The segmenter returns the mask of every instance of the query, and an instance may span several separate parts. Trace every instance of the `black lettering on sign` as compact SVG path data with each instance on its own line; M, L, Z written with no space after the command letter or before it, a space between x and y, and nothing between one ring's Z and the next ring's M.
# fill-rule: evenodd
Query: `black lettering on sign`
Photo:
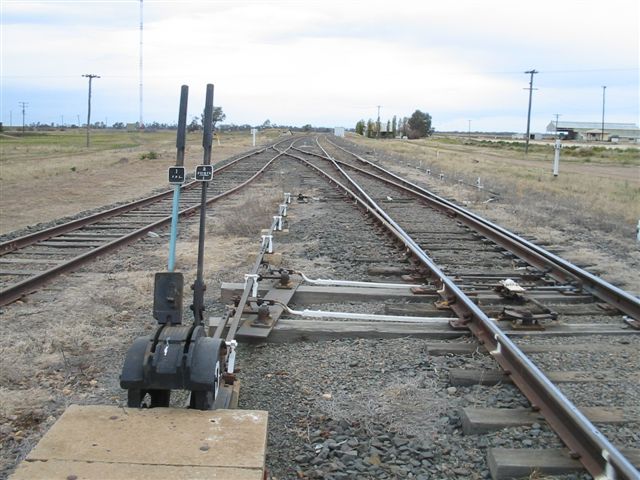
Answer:
M213 165L199 165L196 167L194 179L198 181L211 181L213 177Z

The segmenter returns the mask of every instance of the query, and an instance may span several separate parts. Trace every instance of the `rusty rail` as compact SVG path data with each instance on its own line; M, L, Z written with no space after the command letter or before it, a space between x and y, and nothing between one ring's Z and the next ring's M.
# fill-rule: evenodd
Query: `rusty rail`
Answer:
M640 478L636 469L564 395L540 370L508 337L452 280L448 278L413 239L379 206L349 176L327 152L323 149L327 157L358 192L356 193L322 170L312 165L302 158L292 154L288 155L301 161L325 177L350 196L363 208L389 230L392 235L399 241L428 269L430 276L438 287L438 293L447 301L462 323L466 324L531 403L532 408L540 412L570 450L573 457L578 459L595 478L607 478L636 479Z
M395 179L395 183L359 168L361 173L377 178L409 191L431 205L458 219L464 224L493 241L498 245L508 250L540 270L546 272L555 279L564 283L573 283L578 289L582 289L618 309L636 320L640 320L640 299L579 267L524 239L516 234L485 219L468 210L449 201L349 151L327 139L329 143L379 171Z
M250 298L250 295L256 281L252 275L257 275L263 262L264 257L268 249L268 244L263 242L251 268L238 304L235 310L234 315L230 322L226 337L226 342L230 342L234 340L241 321L244 308ZM217 326L212 338L221 338L224 329L228 323L221 321ZM277 222L274 218L269 228L267 235L272 235L277 226ZM286 154L287 149L282 152L273 147L279 153L270 161L272 161Z
M0 256L19 249L51 238L61 234L70 232L117 215L151 204L168 197L172 195L173 190L169 190L103 211L77 219L23 236L0 243ZM217 169L214 173L218 173L228 168L237 162L254 155L264 152L269 147L265 147L242 156L227 164ZM184 185L182 189L188 189L196 187L200 182L193 181Z
M134 231L63 263L49 269L38 275L28 278L5 289L0 292L0 305L5 305L12 302L33 291L39 286L62 273L69 271L92 260L98 256L139 238L149 231L167 224L171 221L171 215ZM270 160L255 174L244 182L208 200L207 204L215 202L241 189L250 183L263 173L272 162L282 154L278 154ZM189 215L199 210L200 205L195 205L180 211L180 216ZM248 154L214 171L219 172L238 161L266 150L266 149Z

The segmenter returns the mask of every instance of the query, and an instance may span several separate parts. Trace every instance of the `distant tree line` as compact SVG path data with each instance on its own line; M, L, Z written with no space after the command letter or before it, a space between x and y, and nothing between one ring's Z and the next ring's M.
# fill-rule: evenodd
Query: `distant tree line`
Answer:
M233 123L227 124L220 123L226 119L226 115L223 111L222 107L214 107L213 112L212 121L214 130L231 132L249 130L252 128L259 128L263 129L274 128L292 131L293 132L308 132L312 131L321 132L333 132L333 128L325 127L315 127L309 123L302 126L287 125L283 124L279 125L267 119L260 125L241 124L239 125ZM117 130L123 130L132 125L134 129L155 130L173 130L177 129L177 123L165 123L154 121L145 123L143 126L139 122L131 123L127 123L119 121L112 123L110 127L104 122L98 121L91 124L91 129L104 129L109 128ZM86 124L77 125L75 124L44 124L37 122L26 126L27 130L33 131L37 130L42 131L61 129L70 128L68 129L86 128ZM190 132L202 131L204 119L204 112L199 116L193 116L191 120L187 125L187 130Z
M431 114L417 110L409 117L398 118L395 114L392 119L385 122L378 123L370 118L366 122L362 119L357 122L355 128L355 132L360 135L365 135L370 138L394 138L398 136L405 136L410 139L425 138L433 133Z

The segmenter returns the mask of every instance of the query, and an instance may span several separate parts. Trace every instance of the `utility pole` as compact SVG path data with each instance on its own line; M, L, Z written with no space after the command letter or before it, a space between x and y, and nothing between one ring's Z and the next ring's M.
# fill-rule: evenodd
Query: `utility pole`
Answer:
M93 78L100 78L100 76L93 74L84 74L81 76L89 79L88 94L88 104L87 123L86 142L86 146L89 147L90 145L90 126L91 106L91 102L92 82Z
M555 125L555 135L557 139L558 137L558 120L560 115L561 117L561 114L557 113L555 114L554 114L556 118Z
M376 138L379 138L380 136L381 123L380 122L380 111L381 105L377 105L377 112L378 110L377 119L377 127Z
M21 107L22 113L22 131L24 134L25 130L25 115L26 107L28 106L28 102L25 102L22 101L18 102Z
M468 120L468 137L470 140L471 132L471 120Z
M605 117L605 98L606 86L602 86L603 91L602 98L602 115L601 136L601 141L604 141Z
M530 135L530 121L532 101L533 81L533 76L539 72L534 69L530 70L523 73L530 74L529 91L529 95L528 112L526 133L525 148L525 154L527 154L529 145Z
M64 115L61 115L61 126L64 127Z
M10 110L10 118L9 127L13 126L12 125L12 110Z

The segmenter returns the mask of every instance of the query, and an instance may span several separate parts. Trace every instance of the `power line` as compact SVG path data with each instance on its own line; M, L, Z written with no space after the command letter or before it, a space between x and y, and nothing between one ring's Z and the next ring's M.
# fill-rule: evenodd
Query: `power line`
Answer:
M529 91L529 95L528 112L526 133L525 146L525 156L528 152L529 143L530 137L530 123L532 100L532 91L534 90L533 85L533 76L539 72L534 69L530 70L523 73L530 74L530 80L528 89Z

